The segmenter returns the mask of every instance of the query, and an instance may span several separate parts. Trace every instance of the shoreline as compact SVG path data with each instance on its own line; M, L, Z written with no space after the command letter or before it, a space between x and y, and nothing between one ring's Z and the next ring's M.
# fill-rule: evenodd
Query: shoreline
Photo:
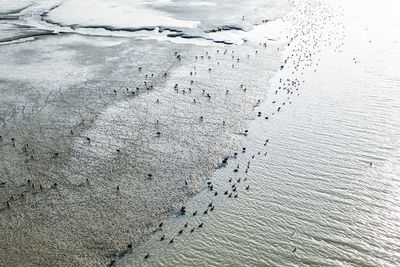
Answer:
M41 77L30 84L31 88L18 96L17 86L27 87L26 83L14 84L19 74L5 82L4 88L10 87L8 94L15 97L15 106L10 105L10 111L0 145L4 184L0 194L3 205L1 211L1 227L5 230L0 238L5 247L0 249L1 261L9 265L41 264L92 265L109 263L128 244L135 246L145 239L159 222L179 209L184 201L201 190L205 180L225 157L233 154L239 147L238 134L243 134L250 120L255 117L252 109L266 94L265 83L278 67L279 55L262 49L256 55L252 46L235 47L234 53L223 55L223 49L214 47L200 47L150 41L131 40L120 44L96 48L90 45L93 37L59 36L42 38L33 43L39 52L33 56L39 58L49 52L39 44L65 48L74 43L80 46L72 45L76 56L69 64L89 62L90 66L69 73L73 79L65 81L58 89L47 92L44 88L32 104L32 98L41 84ZM45 79L45 88L56 86L64 73L55 71L56 79ZM253 82L247 74L255 71L262 75L262 79ZM19 51L10 46L3 48L9 56ZM252 54L251 63L245 64L246 54ZM232 63L231 54L243 61ZM130 46L140 47L140 51L132 51ZM249 88L245 94L239 84ZM181 61L177 57L176 51L180 51ZM27 54L22 56L32 60L32 56ZM198 73L190 77L189 71ZM21 98L27 100L19 106ZM161 66L151 63L161 61ZM178 93L173 87L178 83ZM265 74L267 65L271 71ZM203 95L202 88L208 88ZM183 183L188 179L188 187ZM118 57L122 53L124 58Z

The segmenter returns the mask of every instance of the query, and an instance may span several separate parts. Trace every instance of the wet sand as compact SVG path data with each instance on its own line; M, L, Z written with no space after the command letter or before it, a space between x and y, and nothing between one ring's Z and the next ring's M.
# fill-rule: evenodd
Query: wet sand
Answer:
M249 42L239 46L205 46L185 45L154 41L64 34L56 37L43 37L33 42L0 46L0 61L7 62L7 68L0 69L0 136L0 175L2 184L0 190L0 228L0 265L12 266L55 265L72 266L81 265L88 266L108 264L122 253L129 244L135 246L145 239L164 218L178 211L186 199L196 193L205 185L205 181L224 158L232 155L240 146L240 136L245 133L246 126L256 115L252 109L265 98L268 91L268 81L279 67L280 55L276 44L261 45L257 42Z

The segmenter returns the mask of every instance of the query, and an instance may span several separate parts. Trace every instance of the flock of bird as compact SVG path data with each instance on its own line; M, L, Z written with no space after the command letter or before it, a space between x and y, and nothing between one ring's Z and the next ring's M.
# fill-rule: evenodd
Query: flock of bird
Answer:
M288 54L280 68L281 71L279 81L279 85L273 92L277 99L271 101L272 107L275 106L269 114L265 115L261 111L257 111L257 117L262 117L267 120L282 110L285 105L292 103L292 94L299 95L300 84L305 83L303 76L306 71L316 72L319 60L318 55L323 51L323 47L333 47L335 52L341 52L343 47L344 31L345 29L339 21L335 20L338 15L333 12L331 8L321 1L313 1L307 2L301 1L295 8L296 12L290 16L286 16L283 20L289 25L285 31L293 33L286 37L288 49L285 50ZM228 198L239 198L237 183L248 182L248 177L234 179L228 178L227 188L221 192L217 191L211 181L207 182L208 189L215 197L222 194ZM181 214L187 216L197 216L200 214L206 215L210 212L215 210L215 205L211 200L204 211L191 211L189 215L184 206L180 209ZM191 227L187 221L181 230L176 233L177 237L185 232L193 233L197 229L203 227L203 223ZM160 238L160 242L167 242L172 243L176 240L174 236L168 237L163 233ZM247 175L251 162L256 157L255 153L247 162L246 166L243 171L243 175ZM237 158L238 153L234 153L233 157L227 157L222 161L220 166L227 166L229 158ZM239 164L232 171L238 173L241 169ZM160 222L158 230L162 230L164 223ZM144 254L144 259L149 259L150 253ZM294 246L291 251L295 253L299 250ZM242 135L246 136L250 133L246 129ZM262 145L267 146L269 139L266 139ZM267 154L267 152L258 151L258 155ZM250 185L248 184L244 187L246 191L250 189ZM246 147L243 147L241 152L246 153ZM296 236L294 230L290 235L292 237ZM266 43L259 43L260 46L266 46ZM282 100L279 106L278 99ZM239 86L244 90L243 85Z
M315 72L319 60L317 56L322 50L323 46L332 45L333 42L339 42L335 49L339 51L343 44L344 29L339 22L335 22L333 12L321 1L300 1L301 4L295 5L295 13L282 19L289 25L286 30L291 33L287 36L287 56L280 67L279 86L272 91L271 95L277 98L271 102L273 109L269 114L265 114L261 111L257 111L256 116L267 120L283 109L285 105L292 103L292 95L299 95L300 85L306 81L302 77L307 68L313 68ZM258 154L253 154L247 162L244 168L238 163L232 171L237 173L243 172L244 177L238 178L227 178L227 188L218 190L210 180L207 184L208 189L214 197L224 197L232 199L239 198L239 184L244 184L244 191L250 190L250 185L246 176L253 160ZM168 236L164 234L160 236L160 242L175 243L175 237L187 233L192 233L204 227L204 222L194 225L186 222L181 230L177 232L175 236ZM194 210L188 211L184 205L179 211L182 217L204 216L216 210L215 202L211 200L203 210ZM233 60L232 69L240 62L240 58L236 57L233 49L230 54L228 49L219 49L215 51L209 51L200 56L195 56L195 60L200 59L211 59L211 53L231 55ZM11 137L8 142L10 146L21 149L32 161L37 160L34 147L29 144L18 146L16 138ZM126 92L135 95L142 91L148 91L153 89L153 85L146 80L154 77L155 73L145 74L145 80L142 87L137 87L133 90L126 87ZM37 184L31 179L27 179L26 186L33 190L45 190L56 189L60 186L56 181L46 188L43 184ZM14 202L25 197L26 189L18 196L14 195L4 202L5 209L11 209ZM185 94L192 91L191 86L184 89L179 84L175 84L173 92ZM222 160L221 166L227 166L230 159L237 158L239 152ZM120 256L132 251L134 245L130 243L121 251ZM202 90L202 96L209 99L213 97L208 91ZM174 56L178 62L182 60L180 52L175 52ZM188 77L196 76L196 67L188 73ZM56 160L60 152L54 152L51 158ZM90 137L84 137L88 145L93 141ZM160 222L156 231L162 230L164 223ZM247 90L246 85L238 85L243 92ZM0 187L6 187L6 181L0 181ZM258 43L260 47L268 48L266 43ZM269 139L263 140L263 146L267 146ZM143 256L147 260L150 256L150 252ZM120 185L115 185L115 190L120 191ZM117 259L113 259L109 265L114 265ZM161 136L162 132L157 130L156 136ZM241 153L246 153L246 148L242 147ZM4 137L0 136L0 142L5 142ZM152 179L153 175L149 172L148 179ZM203 116L198 117L200 122L204 120ZM258 55L258 50L254 49L254 55ZM169 74L165 72L162 76L166 78ZM89 185L91 181L86 179L85 183ZM242 135L248 136L247 129ZM258 155L267 153L260 150ZM231 90L226 90L226 95L230 94ZM212 67L208 69L209 73L213 71ZM113 91L114 95L118 93L117 89ZM193 98L193 103L200 101ZM115 153L122 153L118 148ZM296 246L291 252L296 253ZM144 71L140 66L138 72ZM195 82L192 78L190 85ZM222 126L227 122L221 121ZM70 135L76 134L71 130ZM332 28L327 31L328 25ZM160 103L158 98L155 103ZM189 182L185 180L185 186Z

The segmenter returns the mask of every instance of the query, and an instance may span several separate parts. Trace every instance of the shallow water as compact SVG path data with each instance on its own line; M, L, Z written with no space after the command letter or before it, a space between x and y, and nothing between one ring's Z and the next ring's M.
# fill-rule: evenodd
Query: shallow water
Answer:
M380 1L378 6L372 1L328 1L298 1L294 11L285 18L287 29L282 33L290 38L298 35L285 50L283 59L289 58L285 68L271 80L272 89L266 102L254 110L262 112L262 116L251 123L248 136L242 139L246 152L230 159L227 166L217 170L210 180L214 186L213 191L205 186L202 192L185 203L186 215L177 214L165 222L162 228L158 228L152 237L119 262L119 266L216 266L397 266L400 261L400 222L400 130L400 76L399 33L396 29L400 26L395 9L398 3L391 0ZM233 194L231 199L223 194L226 190ZM215 206L214 212L207 207L210 202ZM237 190L232 192L231 184L236 184ZM288 88L289 94L283 90L279 86ZM248 160L251 167L245 172ZM276 96L273 88L279 89ZM234 171L239 163L239 172ZM164 234L165 240L159 241Z

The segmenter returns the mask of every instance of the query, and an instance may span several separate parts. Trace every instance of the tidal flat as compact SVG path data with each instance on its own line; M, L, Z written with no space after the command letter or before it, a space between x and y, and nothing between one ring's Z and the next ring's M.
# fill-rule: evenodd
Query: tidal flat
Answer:
M57 265L70 266L88 266L108 264L120 256L128 244L134 247L146 239L163 219L179 210L184 201L204 187L206 178L212 174L224 158L231 157L239 148L248 123L255 117L254 108L262 102L268 92L269 80L279 68L280 60L279 44L261 36L235 45L214 42L211 37L199 38L201 44L164 41L151 35L144 38L98 34L98 28L88 35L85 27L76 32L69 26L63 26L65 31L51 30L44 20L29 20L26 13L22 13L21 24L46 25L38 30L51 32L42 36L14 34L14 39L8 36L0 47L0 130L0 196L1 204L0 265L11 266ZM29 12L29 7L9 13ZM15 27L5 23L3 27Z

